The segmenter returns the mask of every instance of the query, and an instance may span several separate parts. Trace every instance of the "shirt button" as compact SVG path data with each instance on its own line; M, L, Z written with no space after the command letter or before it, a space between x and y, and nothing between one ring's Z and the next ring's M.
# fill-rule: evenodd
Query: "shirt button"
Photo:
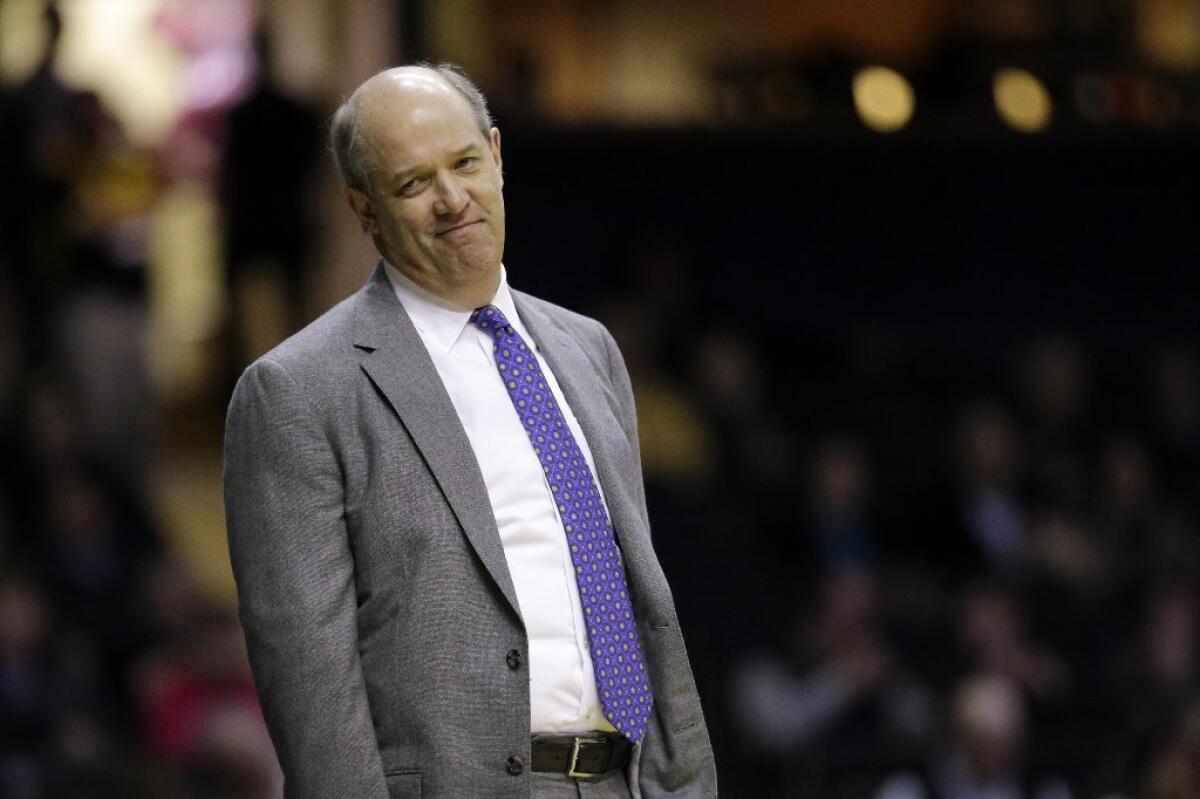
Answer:
M520 757L512 756L507 760L506 769L507 773L514 776L520 775L524 769L524 762Z
M509 668L514 671L520 668L521 664L521 655L518 649L510 649L506 656L506 662Z

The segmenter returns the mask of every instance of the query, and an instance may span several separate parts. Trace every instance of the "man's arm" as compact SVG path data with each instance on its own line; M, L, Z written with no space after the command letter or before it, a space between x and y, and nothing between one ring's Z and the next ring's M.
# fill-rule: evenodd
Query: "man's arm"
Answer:
M388 793L366 693L358 647L353 562L343 512L343 477L326 435L314 415L312 402L279 364L263 359L249 368L237 384L228 413L225 441L225 495L230 551L239 593L239 611L262 707L285 775L288 796L335 797L386 797Z

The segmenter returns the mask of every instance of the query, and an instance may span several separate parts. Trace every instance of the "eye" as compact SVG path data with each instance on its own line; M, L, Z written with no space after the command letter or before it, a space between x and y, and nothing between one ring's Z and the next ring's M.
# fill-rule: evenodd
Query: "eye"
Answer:
M458 169L464 169L472 167L479 161L478 157L474 156L466 156L457 160L456 167Z
M400 186L399 192L406 196L411 196L419 191L426 179L422 176L418 176L410 179Z

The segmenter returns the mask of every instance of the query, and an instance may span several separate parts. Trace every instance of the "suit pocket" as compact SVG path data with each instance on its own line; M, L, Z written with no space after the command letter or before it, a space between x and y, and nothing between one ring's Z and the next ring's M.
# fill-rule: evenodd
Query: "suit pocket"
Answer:
M414 770L397 770L386 773L385 777L390 799L421 799L421 772Z
M702 724L703 717L681 632L676 624L653 622L649 626L649 634L642 645L651 647L647 657L651 673L651 684L659 700L671 697L671 701L656 701L656 708L664 727L675 733L681 733Z

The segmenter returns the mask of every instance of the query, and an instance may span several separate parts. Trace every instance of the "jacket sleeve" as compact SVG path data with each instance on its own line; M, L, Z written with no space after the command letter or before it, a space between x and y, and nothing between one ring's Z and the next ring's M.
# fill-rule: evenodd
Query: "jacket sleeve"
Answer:
M288 797L387 797L388 792L364 683L357 639L357 605L352 556L344 514L342 473L327 436L313 412L313 404L281 365L262 359L245 371L235 390L228 413L225 437L224 485L229 546L239 597L239 612L262 708L282 767Z
M649 530L649 524L642 470L640 445L635 400L630 377L616 342L607 328L597 322L608 359L608 369L609 377L621 409L619 421L629 444L636 467L636 473L631 481L631 486L638 504L638 510Z

